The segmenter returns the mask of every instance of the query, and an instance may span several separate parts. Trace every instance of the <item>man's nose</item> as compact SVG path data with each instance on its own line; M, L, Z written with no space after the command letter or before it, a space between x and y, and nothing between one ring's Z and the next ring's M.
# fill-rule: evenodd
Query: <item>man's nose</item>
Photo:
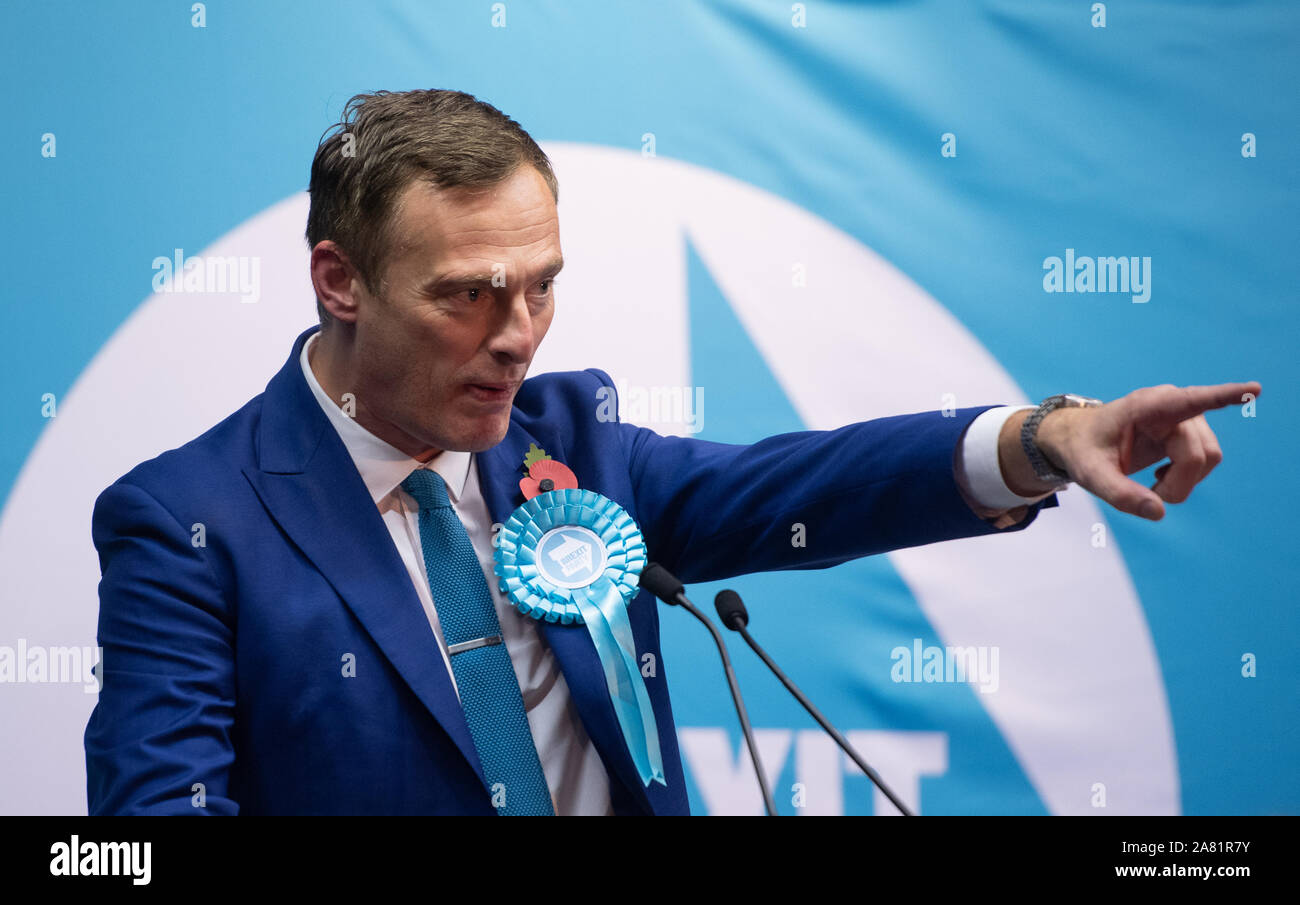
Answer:
M533 353L534 338L532 313L528 304L525 292L521 290L517 292L510 292L503 301L502 308L495 332L489 342L490 350L495 354L508 356L517 361L528 361Z

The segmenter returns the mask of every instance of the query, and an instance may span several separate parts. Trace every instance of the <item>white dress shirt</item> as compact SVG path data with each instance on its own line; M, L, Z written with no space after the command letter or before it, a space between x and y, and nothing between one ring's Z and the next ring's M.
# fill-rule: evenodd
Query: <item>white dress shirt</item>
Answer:
M496 609L506 647L519 682L528 721L557 815L613 815L607 772L576 711L565 678L534 620L519 613L499 590L493 568L492 521L481 493L474 454L446 450L424 464L366 430L334 403L320 385L310 366L310 354L319 334L312 335L304 346L300 363L310 389L340 437L381 515L426 613L454 688L456 681L427 577L419 536L418 503L399 486L415 468L430 468L443 477L453 509L465 528L476 553ZM998 460L997 439L1004 420L1022 407L996 407L985 412L972 421L963 437L955 476L963 492L988 509L1006 509L1040 500L1018 496L1005 486Z
M1036 409L1035 405L996 406L978 415L968 427L962 440L959 467L956 474L960 488L979 505L992 510L1004 510L1034 503L1050 495L1052 491L1036 496L1024 498L1008 488L1002 475L998 452L998 439L1004 422L1018 411Z

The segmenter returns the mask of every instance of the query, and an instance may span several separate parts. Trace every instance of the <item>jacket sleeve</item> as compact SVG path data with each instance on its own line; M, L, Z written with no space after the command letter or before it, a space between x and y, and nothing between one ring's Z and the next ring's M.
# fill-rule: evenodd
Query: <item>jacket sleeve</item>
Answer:
M656 434L653 430L619 422L638 515L650 556L685 582L718 580L754 572L827 567L863 556L945 540L1022 530L1036 518L1039 509L1058 505L1054 494L1031 506L1023 520L1002 530L976 515L961 495L954 473L954 452L968 424L991 405L957 410L890 416L826 431L799 431L772 436L747 446Z
M100 561L98 642L101 648L100 693L85 732L88 808L91 815L144 814L237 814L240 806L226 795L234 751L231 737L235 706L234 621L203 549L192 544L190 531L143 488L120 480L101 494L93 510L92 533Z

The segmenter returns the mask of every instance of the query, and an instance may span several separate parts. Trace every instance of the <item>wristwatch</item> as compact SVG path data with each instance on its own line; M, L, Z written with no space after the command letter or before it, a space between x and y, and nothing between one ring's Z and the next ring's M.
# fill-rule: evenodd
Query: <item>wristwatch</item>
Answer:
M1096 407L1104 404L1101 400L1074 394L1058 394L1046 398L1035 411L1025 418L1021 430L1021 445L1038 479L1043 482L1057 484L1055 490L1064 489L1071 480L1069 474L1054 466L1041 451L1036 442L1036 436L1042 420L1049 413L1059 408L1084 407Z

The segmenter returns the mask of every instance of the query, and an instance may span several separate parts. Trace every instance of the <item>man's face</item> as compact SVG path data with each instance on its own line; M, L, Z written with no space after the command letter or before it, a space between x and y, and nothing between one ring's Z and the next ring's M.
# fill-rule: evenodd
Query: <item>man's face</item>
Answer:
M488 189L439 189L419 181L408 186L398 200L391 229L392 242L384 266L387 283L381 296L372 296L356 281L358 303L354 349L358 400L370 421L378 421L391 442L416 456L425 449L482 451L498 444L507 433L512 402L554 314L552 280L562 265L556 204L539 171L522 164L510 178Z

